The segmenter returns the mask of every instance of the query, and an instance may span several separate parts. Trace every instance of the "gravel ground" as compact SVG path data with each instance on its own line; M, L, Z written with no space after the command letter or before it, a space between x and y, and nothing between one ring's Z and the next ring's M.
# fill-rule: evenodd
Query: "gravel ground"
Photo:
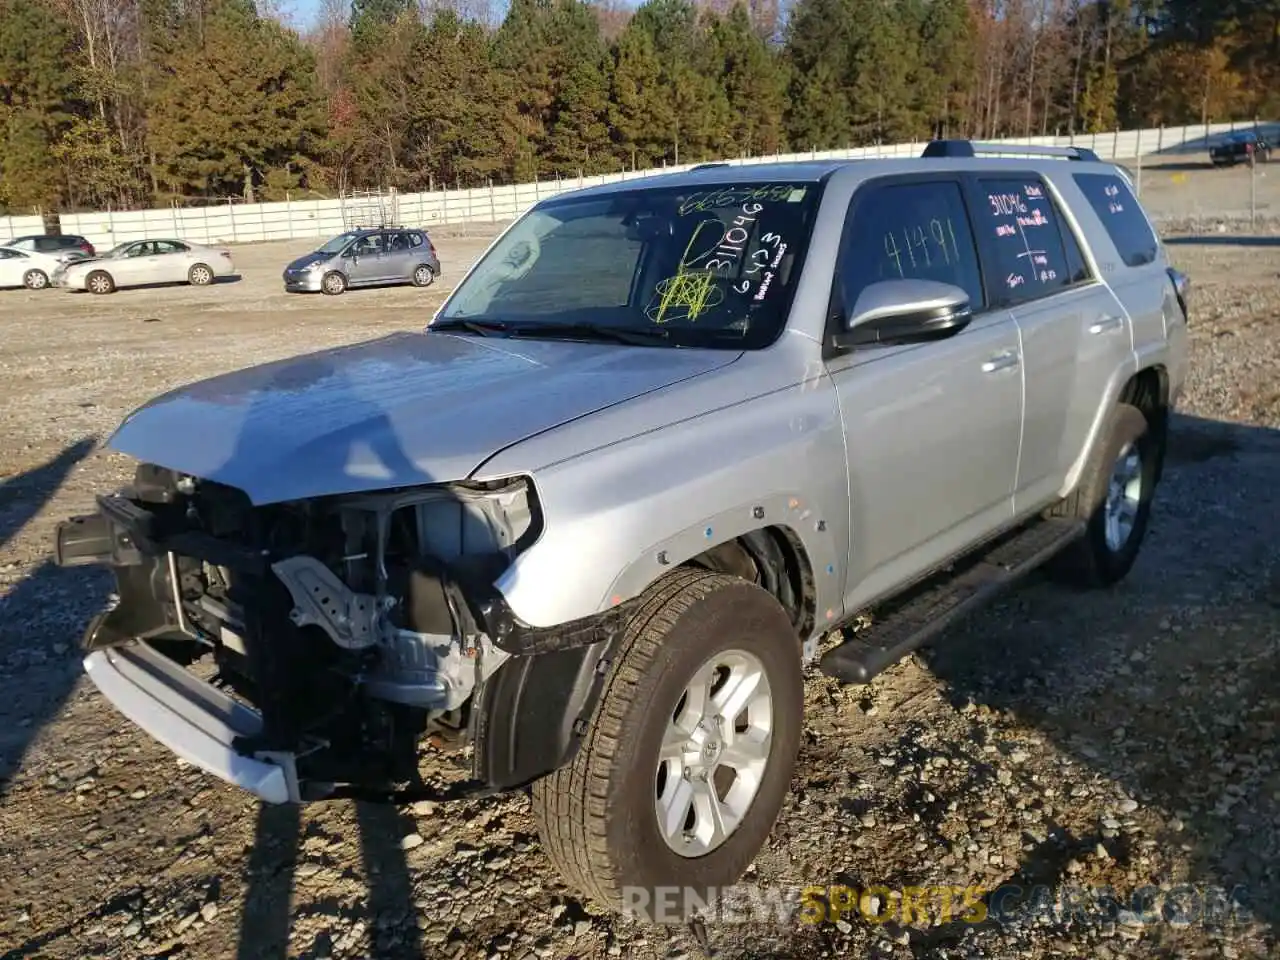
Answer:
M1251 238L1205 214L1232 210L1244 171L1144 171L1144 197L1171 237L1170 253L1195 282L1191 382L1173 429L1169 464L1145 549L1129 579L1111 593L1076 594L1033 582L863 688L842 688L816 675L808 683L809 719L790 804L744 882L765 898L811 885L1022 889L1029 902L985 900L989 917L945 918L931 893L928 919L903 924L896 891L875 898L888 919L851 912L817 925L743 909L695 928L655 927L597 914L563 888L543 860L525 797L395 810L338 802L291 810L268 808L180 763L112 711L82 675L75 643L110 588L99 573L54 568L46 559L56 520L90 507L93 494L127 479L129 465L97 447L130 408L173 385L259 361L419 326L488 237L440 234L445 273L438 287L353 292L340 299L284 296L278 268L307 243L237 248L241 280L209 288L123 291L109 299L55 292L0 294L3 321L0 485L0 958L501 957L521 958L822 957L1275 957L1280 913L1280 489L1280 228ZM1163 888L1166 921L1125 912L1137 890ZM1280 210L1276 189L1258 195Z

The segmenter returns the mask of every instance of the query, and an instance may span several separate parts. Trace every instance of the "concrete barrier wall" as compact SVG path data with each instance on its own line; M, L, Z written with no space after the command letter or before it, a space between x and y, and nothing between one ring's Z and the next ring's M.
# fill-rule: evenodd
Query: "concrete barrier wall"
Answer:
M251 204L229 203L223 205L65 214L60 217L63 233L82 235L100 249L139 239L173 237L200 243L222 244L332 237L368 212L359 200L330 199ZM571 189L650 176L689 168L685 166L503 186L398 195L395 199L398 223L425 227L510 220L538 200ZM1094 150L1101 158L1120 161L1144 157L1203 152L1217 139L1235 130L1253 128L1253 121L1236 121L1218 124L1133 130L1068 137L1015 138L997 141L1012 146L1081 146ZM924 141L831 151L815 151L729 160L735 164L814 159L851 159L919 156L925 145ZM38 216L0 217L0 242L19 235L44 232Z

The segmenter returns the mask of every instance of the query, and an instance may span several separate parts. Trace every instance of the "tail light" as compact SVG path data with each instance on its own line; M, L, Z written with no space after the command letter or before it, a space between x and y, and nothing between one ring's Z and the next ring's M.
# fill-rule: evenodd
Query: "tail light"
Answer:
M227 250L223 250L219 252L221 256L229 261L231 260L231 253Z
M82 251L91 256L95 253L95 248L89 243L86 242L79 245L79 247Z

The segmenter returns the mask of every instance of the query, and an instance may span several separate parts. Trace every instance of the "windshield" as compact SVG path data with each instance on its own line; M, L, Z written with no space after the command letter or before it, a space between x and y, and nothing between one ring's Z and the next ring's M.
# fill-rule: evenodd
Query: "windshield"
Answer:
M120 243L109 250L106 255L108 257L115 257L121 254L127 248L131 246L134 242L130 241L128 242Z
M327 242L314 252L332 255L340 252L358 235L354 232L347 232L336 237Z
M747 182L676 188L638 188L596 197L568 197L541 205L522 217L494 246L443 307L433 323L443 326L493 324L530 336L576 335L566 325L635 333L652 339L655 345L758 349L771 343L781 332L799 275L817 207L820 185L810 182Z

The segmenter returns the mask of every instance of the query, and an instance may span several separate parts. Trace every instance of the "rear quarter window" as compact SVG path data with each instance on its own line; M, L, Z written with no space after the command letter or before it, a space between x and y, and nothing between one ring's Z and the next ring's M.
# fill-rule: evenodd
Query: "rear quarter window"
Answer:
M1124 180L1120 176L1105 174L1075 174L1074 179L1102 224L1127 267L1139 267L1154 261L1158 251L1158 241L1137 200Z

